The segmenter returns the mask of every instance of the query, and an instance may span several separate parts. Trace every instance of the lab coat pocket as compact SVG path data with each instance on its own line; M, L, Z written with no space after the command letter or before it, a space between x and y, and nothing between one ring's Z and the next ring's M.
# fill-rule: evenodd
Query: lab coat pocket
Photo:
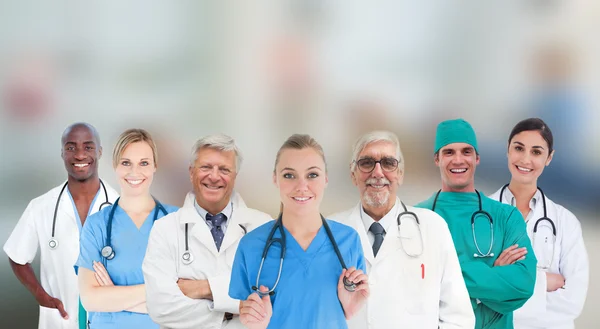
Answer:
M426 312L426 302L428 294L428 282L425 264L418 258L416 259L409 259L404 263L403 270L406 293L408 297L405 306L407 311L412 314L421 314Z
M72 327L71 323L72 319L76 319L78 315L73 315L69 314L70 317L69 320L65 320L61 317L59 312L57 309L40 306L39 321L40 324L39 329L57 329L68 328Z

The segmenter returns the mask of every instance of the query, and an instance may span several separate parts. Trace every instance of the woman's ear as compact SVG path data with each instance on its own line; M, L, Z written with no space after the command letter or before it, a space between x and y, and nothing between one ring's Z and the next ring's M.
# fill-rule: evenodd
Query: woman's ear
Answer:
M544 165L548 166L552 160L555 152L555 150L553 150L549 155L546 161L546 164Z

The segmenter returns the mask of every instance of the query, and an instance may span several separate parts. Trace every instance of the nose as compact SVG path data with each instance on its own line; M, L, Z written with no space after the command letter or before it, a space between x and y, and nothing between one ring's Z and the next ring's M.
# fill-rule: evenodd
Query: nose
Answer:
M457 164L462 164L464 162L465 156L460 152L456 152L452 158L452 163L456 165Z
M79 147L77 147L74 155L75 159L80 160L84 160L86 157L86 153L84 149Z
M308 180L305 178L300 178L296 187L297 191L304 191L308 190Z
M376 178L383 178L384 176L383 170L381 166L381 163L376 163L374 168L371 174L371 177Z
M218 166L213 166L209 174L209 178L213 180L218 180L220 177L219 173L219 169Z

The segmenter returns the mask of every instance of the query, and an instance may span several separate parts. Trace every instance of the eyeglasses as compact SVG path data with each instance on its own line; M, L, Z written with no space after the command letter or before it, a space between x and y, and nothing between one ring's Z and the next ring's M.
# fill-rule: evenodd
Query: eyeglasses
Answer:
M397 169L399 162L397 159L389 157L385 157L379 160L376 160L372 158L363 158L355 161L357 165L359 170L364 173L371 173L374 169L377 163L379 163L382 169L387 172L391 172Z

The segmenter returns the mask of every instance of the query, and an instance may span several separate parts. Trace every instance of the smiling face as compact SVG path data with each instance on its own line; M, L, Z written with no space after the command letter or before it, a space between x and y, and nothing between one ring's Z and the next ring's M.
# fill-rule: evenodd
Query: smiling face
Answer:
M403 173L398 166L398 161L396 151L396 147L392 142L384 141L377 141L369 144L361 151L356 160L357 164L351 174L353 184L358 187L360 193L363 206L365 209L374 208L385 208L388 210L392 208L396 201L396 192L403 179ZM374 165L371 172L364 172L371 169L372 161L383 161ZM367 161L367 165L362 164Z
M465 143L451 143L441 148L435 156L435 163L440 169L442 181L442 191L449 192L474 192L474 178L476 166L479 164L479 157L472 145Z
M153 176L156 171L156 165L152 149L148 143L142 141L132 143L125 147L121 155L115 168L116 175L121 189L121 196L135 196L145 194L149 194L149 190L153 180Z
M549 165L552 159L554 151L549 154L549 146L538 131L524 131L514 136L510 142L508 152L508 166L512 176L512 180L518 183L527 185L532 184L537 184L537 179L542 173L545 166Z
M321 155L317 151L309 147L301 149L285 149L281 151L273 177L273 181L279 190L284 212L290 212L298 215L319 213L320 202L321 203L328 180L325 167L325 163Z
M190 179L192 183L197 202L199 206L211 213L216 214L225 208L231 197L234 186L236 175L236 158L235 151L223 151L207 147L203 147L197 152L197 156L193 166L190 167Z
M63 136L61 154L68 176L78 181L82 182L94 177L98 176L97 160L101 158L102 150L97 139L94 135L90 128L84 125L78 125L72 127L70 131Z

